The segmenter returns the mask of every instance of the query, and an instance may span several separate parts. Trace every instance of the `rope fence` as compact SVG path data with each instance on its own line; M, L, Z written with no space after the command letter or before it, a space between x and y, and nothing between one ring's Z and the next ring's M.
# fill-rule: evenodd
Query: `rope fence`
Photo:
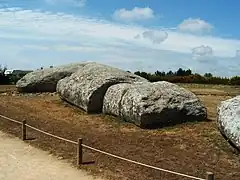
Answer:
M37 131L44 134L55 138L61 140L74 144L76 144L77 146L78 143L74 141L69 140L62 137L57 136L47 132L41 130L30 125L26 124L27 125L25 126L29 128Z
M214 175L212 172L208 172L206 173L206 177L205 179L189 175L173 171L157 167L139 162L132 160L116 155L100 150L84 144L82 138L79 138L77 142L61 137L55 135L44 131L32 126L27 124L26 121L27 120L24 120L21 122L2 115L0 115L1 118L5 119L18 124L22 125L22 141L27 140L27 131L26 127L27 127L36 131L52 137L58 139L72 144L77 145L77 165L82 165L83 163L83 147L102 154L128 162L132 163L145 167L160 171L180 176L191 179L198 180L214 180Z

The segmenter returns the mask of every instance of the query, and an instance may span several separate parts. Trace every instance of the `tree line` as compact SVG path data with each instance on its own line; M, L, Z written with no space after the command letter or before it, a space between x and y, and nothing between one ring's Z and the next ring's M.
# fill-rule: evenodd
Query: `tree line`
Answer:
M203 75L201 75L197 73L192 73L192 70L189 69L185 70L181 68L178 69L178 70L174 72L170 70L171 71L166 72L162 71L157 71L154 73L141 72L139 71L133 73L137 75L138 75L150 81L150 82L165 81L171 82L174 83L185 83L204 84L210 84L229 85L240 85L240 76L236 76L229 78L225 77L221 77L215 76L211 73L206 73Z

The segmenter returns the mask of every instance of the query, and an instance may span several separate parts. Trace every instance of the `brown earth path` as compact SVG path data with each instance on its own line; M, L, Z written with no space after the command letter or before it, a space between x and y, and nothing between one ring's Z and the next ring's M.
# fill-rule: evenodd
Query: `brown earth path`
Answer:
M95 178L82 170L78 170L70 165L70 164L62 160L60 160L50 154L46 152L33 147L23 142L19 139L11 136L0 131L0 179L3 180L92 180L97 179L95 180L100 180L100 178Z

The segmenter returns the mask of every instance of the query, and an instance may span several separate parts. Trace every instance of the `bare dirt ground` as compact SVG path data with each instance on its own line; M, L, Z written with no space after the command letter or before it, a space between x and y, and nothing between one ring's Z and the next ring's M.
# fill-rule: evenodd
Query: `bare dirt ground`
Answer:
M64 180L101 180L97 179L83 171L78 170L72 167L67 163L62 160L60 161L55 157L43 151L33 147L23 142L19 139L8 135L0 131L0 179L3 180Z
M208 109L208 115L209 121L183 124L156 130L143 130L131 124L123 122L116 118L111 116L99 115L90 115L63 102L55 95L31 95L19 96L15 94L11 95L13 91L8 89L8 93L0 96L0 114L13 118L20 121L27 120L27 123L54 134L76 141L79 137L83 138L85 144L131 159L159 167L168 169L204 178L207 171L211 171L215 173L216 179L238 180L240 176L240 155L231 148L218 131L216 124L216 108L220 101L230 98L240 92L240 87L200 85L182 85L196 93L204 103ZM188 179L177 176L142 167L97 153L88 150L84 150L84 162L96 161L80 167L96 175L104 175L107 179L134 180L153 180L157 179L166 180L183 180ZM32 130L28 130L28 137L37 139L28 142L34 146L48 151L53 154L63 158L74 164L76 161L76 146L46 136ZM9 132L17 136L21 136L21 126L2 119L0 121L0 128L4 131Z

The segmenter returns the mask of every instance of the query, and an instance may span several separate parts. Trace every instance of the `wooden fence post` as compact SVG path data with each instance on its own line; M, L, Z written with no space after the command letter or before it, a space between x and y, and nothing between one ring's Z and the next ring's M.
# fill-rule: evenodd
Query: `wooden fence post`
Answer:
M26 140L26 120L23 120L22 123L22 139L23 141Z
M83 162L83 158L82 143L82 139L80 138L78 139L77 154L77 164L78 166L82 164Z
M214 180L214 174L211 172L207 172L207 175L206 180Z

